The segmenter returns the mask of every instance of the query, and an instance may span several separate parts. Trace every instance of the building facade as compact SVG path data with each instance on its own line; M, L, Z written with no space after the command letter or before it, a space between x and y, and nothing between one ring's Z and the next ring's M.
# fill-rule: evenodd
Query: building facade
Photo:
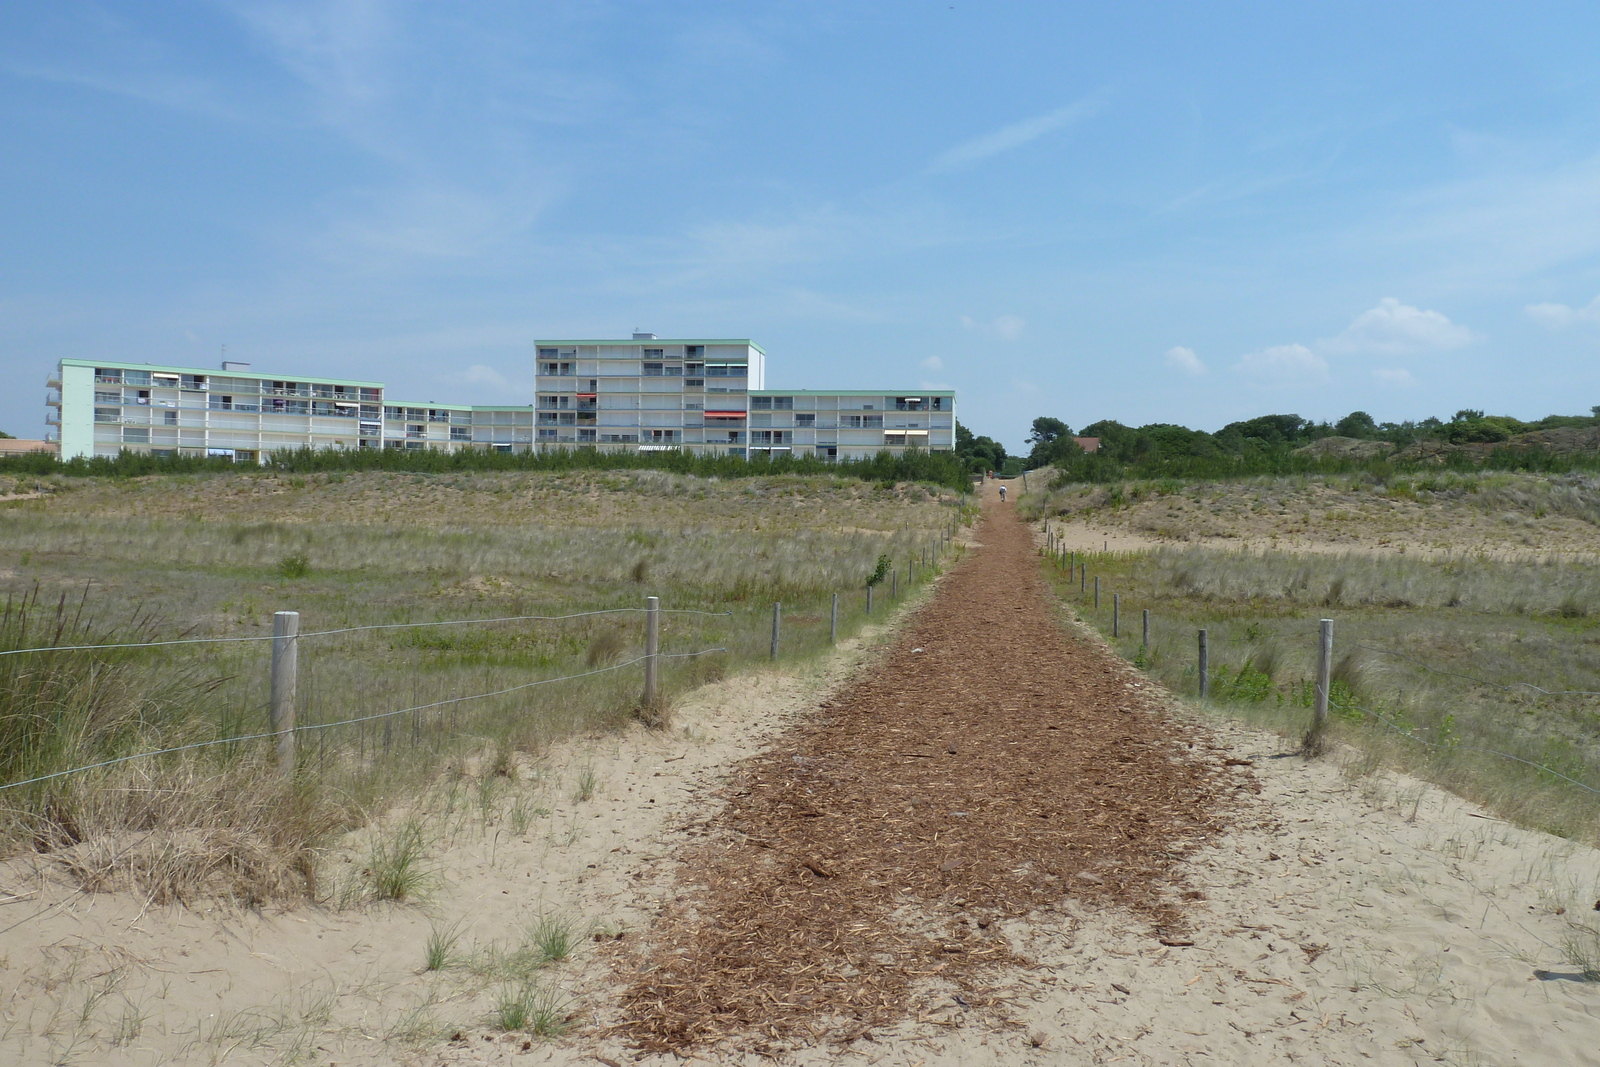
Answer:
M258 376L246 364L226 363L220 372L201 368L64 359L47 385L53 390L46 422L56 427L62 459L115 455L121 451L225 457L245 462L258 461L271 452L304 448L493 448L504 451L529 451L533 446L532 406L448 406L392 403L386 398L383 383L307 377L293 379Z
M744 456L813 455L823 459L866 458L883 451L955 449L954 391L766 390L766 353L749 339L665 339L638 333L628 340L537 340L537 441L540 445L632 450L672 449Z
M953 391L766 390L766 352L748 339L662 339L638 333L629 340L536 341L535 404L482 406L402 403L389 399L383 383L314 377L282 378L252 373L249 364L225 362L220 370L65 358L50 381L48 423L55 427L62 459L116 455L121 451L225 457L257 463L273 452L306 448L488 449L522 452L544 447L639 451L675 449L740 456L812 455L825 459L866 458L883 451L953 450L956 436Z

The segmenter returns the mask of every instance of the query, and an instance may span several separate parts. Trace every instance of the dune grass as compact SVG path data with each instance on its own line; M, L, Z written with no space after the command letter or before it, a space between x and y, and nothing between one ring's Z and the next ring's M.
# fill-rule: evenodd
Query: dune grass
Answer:
M319 896L312 857L322 843L419 791L441 768L470 754L500 768L573 732L622 728L639 712L645 597L661 597L661 708L649 709L655 723L683 691L767 658L772 602L784 603L783 657L809 657L828 647L831 596L839 594L841 639L864 623L865 582L886 553L903 573L907 560L937 562L938 533L961 515L961 498L933 488L798 476L721 482L658 471L623 472L316 475L278 480L227 473L79 484L69 491L0 507L0 593L12 604L0 625L0 649L198 636L269 637L274 610L299 610L302 632L372 625L625 609L571 620L372 630L300 639L298 773L286 781L271 772L269 741L224 744L126 764L0 793L0 853L28 848L59 854L87 885L155 887L175 899L219 891L248 901ZM269 641L0 657L0 783L139 752L266 731ZM374 840L367 882L347 900L410 900L426 889L415 841ZM409 708L422 710L329 728L323 726ZM588 677L528 688L532 681L582 674Z
M1319 618L1335 620L1330 739L1357 746L1379 761L1425 777L1525 825L1592 843L1600 836L1600 751L1600 620L1600 564L1502 561L1481 557L1444 559L1225 552L1201 548L1170 548L1127 554L1078 554L1091 579L1100 578L1100 605L1052 558L1044 564L1060 595L1125 657L1181 696L1197 696L1197 630L1208 630L1210 707L1299 736L1309 726ZM1112 596L1121 593L1120 636L1112 638ZM1141 611L1151 610L1150 644L1143 644Z

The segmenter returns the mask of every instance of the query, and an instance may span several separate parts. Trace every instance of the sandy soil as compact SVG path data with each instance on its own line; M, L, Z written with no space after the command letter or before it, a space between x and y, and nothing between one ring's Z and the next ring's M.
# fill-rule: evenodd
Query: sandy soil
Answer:
M1299 486L1244 483L1194 484L1172 494L1148 496L1116 508L1082 506L1095 497L1063 497L1051 511L1050 526L1069 551L1132 551L1175 546L1256 552L1273 550L1327 554L1411 554L1430 558L1469 555L1507 560L1592 559L1600 552L1600 527L1580 517L1508 501L1488 507L1474 495L1393 497L1367 489L1355 490L1328 483L1310 482Z
M264 914L148 908L125 896L75 894L41 862L15 862L0 871L0 1063L623 1064L637 1054L620 1031L618 963L689 890L678 879L680 860L703 836L735 764L780 741L880 651L855 644L799 674L757 673L708 686L686 701L672 731L577 740L527 768L512 793L542 806L525 834L511 834L506 797L494 812L439 824L430 858L444 873L427 906ZM1233 761L1238 811L1228 831L1187 857L1175 873L1191 891L1184 935L1159 944L1148 916L1065 886L1060 897L1003 926L1009 949L1024 960L990 975L982 1008L929 982L915 1016L840 1047L825 1045L781 1053L777 1062L890 1064L1147 1063L1600 1063L1600 984L1583 982L1560 950L1575 917L1600 903L1600 853L1506 825L1427 785L1326 760L1310 764L1285 753L1280 738L1196 719ZM522 923L558 911L600 936L545 973L569 1001L575 1028L554 1041L496 1033L486 1018L494 990L462 969L422 972L423 944L431 925L460 924L462 945L510 938ZM710 1063L769 1063L735 1042L698 1051ZM574 800L574 782L590 768L600 784L592 801ZM664 1054L643 1063L683 1062Z

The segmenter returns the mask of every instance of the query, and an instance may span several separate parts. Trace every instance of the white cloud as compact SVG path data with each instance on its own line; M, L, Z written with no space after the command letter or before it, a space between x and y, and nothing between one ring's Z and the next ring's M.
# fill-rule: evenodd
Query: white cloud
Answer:
M1278 381L1298 380L1327 377L1328 366L1324 358L1302 344L1290 344L1271 347L1244 355L1235 368L1262 379Z
M1549 328L1560 328L1569 326L1575 323L1600 321L1600 297L1596 297L1593 301L1582 307L1577 308L1557 303L1545 303L1529 305L1524 309L1525 313L1535 321Z
M921 361L920 366L925 370L936 373L943 370L944 366L941 358L935 355L927 358Z
M1050 112L1004 126L990 133L961 143L949 149L936 158L930 168L933 172L947 171L976 163L1033 141L1049 132L1092 116L1103 107L1105 93L1096 93Z
M1192 349L1184 346L1176 346L1166 351L1164 359L1166 365L1182 371L1188 374L1197 376L1205 373L1207 368Z
M1481 339L1471 329L1454 323L1442 313L1402 304L1395 298L1385 297L1373 308L1359 315L1338 336L1318 342L1317 346L1321 351L1335 353L1367 353L1395 355L1453 350Z
M1019 316L1001 315L988 322L982 322L967 316L961 316L959 320L962 328L970 332L977 332L990 334L1006 340L1016 340L1022 335L1026 327L1026 321Z
M502 374L490 366L481 364L474 364L467 369L463 379L470 384L478 384L502 387L510 384Z
M1396 387L1408 387L1415 384L1415 379L1409 370L1402 368L1382 368L1374 371L1374 377L1383 384Z

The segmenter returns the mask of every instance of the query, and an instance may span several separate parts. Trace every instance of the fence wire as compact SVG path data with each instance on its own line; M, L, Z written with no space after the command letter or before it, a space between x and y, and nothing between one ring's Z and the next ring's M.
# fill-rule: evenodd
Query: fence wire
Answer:
M333 722L296 726L293 732L298 733L352 725L414 713L468 701L505 695L538 686L579 679L618 670L644 662L651 657L642 656L624 662L572 675L537 680L494 691L450 698L425 704ZM269 731L211 740L133 754L15 782L0 784L0 792L134 760L223 745L277 737L289 731ZM658 654L656 659L685 659L728 650L724 647L714 647L690 653Z
M1354 711L1372 717L1404 738L1428 747L1445 750L1466 750L1496 756L1517 762L1566 781L1589 792L1600 795L1600 790L1551 768L1512 754L1463 743L1446 744L1427 740L1400 726L1380 713L1360 706L1339 704L1329 699L1329 705L1341 710Z
M617 608L556 615L531 615L474 619L374 624L298 633L297 638L310 638L374 630L489 624L528 621L557 621L603 615L648 612L649 608ZM107 650L203 644L260 642L274 640L274 634L249 636L186 638L146 642L135 642L93 645L45 646L24 649L0 650L0 656L50 652ZM683 614L716 617L731 617L732 611L714 612L692 609L673 609L661 608L659 614Z

